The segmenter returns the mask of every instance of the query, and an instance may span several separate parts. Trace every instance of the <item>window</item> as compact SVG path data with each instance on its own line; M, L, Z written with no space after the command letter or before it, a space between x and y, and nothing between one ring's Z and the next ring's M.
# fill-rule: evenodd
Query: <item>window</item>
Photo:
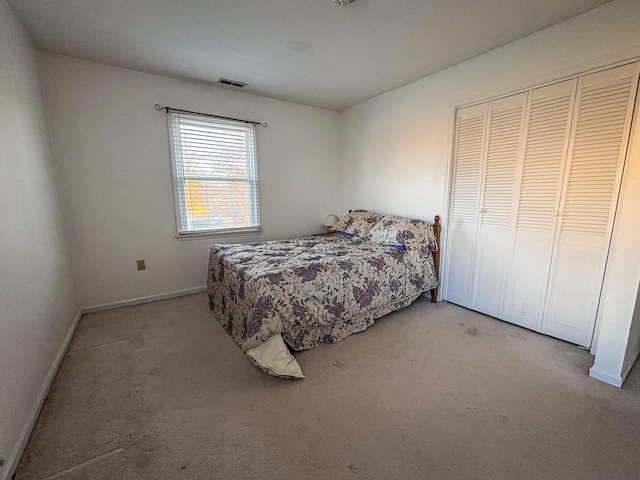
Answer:
M178 230L179 235L203 233L219 233L243 231L256 231L260 229L259 197L255 137L255 126L247 123L178 112L169 111L169 125L171 140L171 151Z

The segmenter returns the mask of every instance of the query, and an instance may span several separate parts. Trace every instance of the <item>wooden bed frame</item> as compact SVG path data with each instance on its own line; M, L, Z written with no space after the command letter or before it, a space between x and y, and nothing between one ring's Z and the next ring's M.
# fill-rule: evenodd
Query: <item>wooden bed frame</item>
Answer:
M439 250L432 252L435 266L435 271L438 282L440 281L439 272L440 245L440 237L441 231L440 218L437 214L434 219L433 227L437 245ZM438 287L431 290L431 303L437 303Z

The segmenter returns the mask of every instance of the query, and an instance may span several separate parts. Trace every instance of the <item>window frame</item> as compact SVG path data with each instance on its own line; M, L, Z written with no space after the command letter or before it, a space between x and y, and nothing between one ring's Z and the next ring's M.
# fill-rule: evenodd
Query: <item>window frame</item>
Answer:
M171 170L173 187L176 228L176 237L184 239L208 236L229 235L250 235L262 232L259 187L256 128L255 124L202 114L169 110L167 116ZM248 133L245 143L245 160L247 164L247 177L231 177L208 175L186 175L183 168L182 153L183 144L182 132L177 140L175 134L182 131L182 125L191 123L195 125L199 124L223 130L240 130ZM248 226L236 226L221 228L189 229L186 211L185 181L189 178L206 182L242 182L247 184L250 221Z

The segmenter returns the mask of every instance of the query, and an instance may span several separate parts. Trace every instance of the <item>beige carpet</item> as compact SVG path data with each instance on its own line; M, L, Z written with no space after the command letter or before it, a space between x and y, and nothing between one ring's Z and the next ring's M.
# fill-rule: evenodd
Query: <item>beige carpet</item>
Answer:
M204 294L88 315L83 317L19 467L16 479L467 479L640 479L640 371L637 367L621 390L587 377L592 355L578 348L443 302L435 305L422 298L408 308L379 320L373 327L342 342L296 354L307 379L293 382L268 376L253 367L210 314Z

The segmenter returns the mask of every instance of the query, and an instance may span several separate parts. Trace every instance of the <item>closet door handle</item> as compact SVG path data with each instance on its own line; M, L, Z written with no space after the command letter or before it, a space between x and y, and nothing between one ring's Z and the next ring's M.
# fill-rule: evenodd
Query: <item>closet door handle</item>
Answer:
M552 211L551 215L554 217L558 217L559 216L559 212L557 211Z
M480 208L478 211L478 213L486 213L487 211L487 209L485 208Z

